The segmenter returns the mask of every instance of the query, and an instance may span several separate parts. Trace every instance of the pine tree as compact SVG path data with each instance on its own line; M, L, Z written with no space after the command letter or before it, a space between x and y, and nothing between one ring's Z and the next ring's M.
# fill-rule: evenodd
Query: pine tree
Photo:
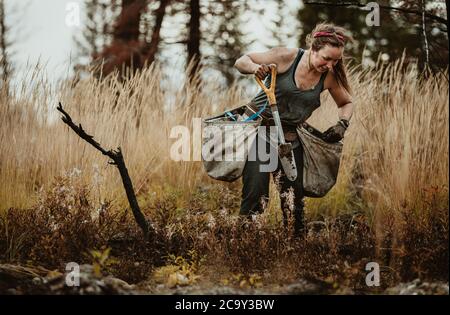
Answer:
M200 0L189 0L189 22L188 26L189 30L189 36L187 42L187 60L188 64L191 64L191 67L189 75L191 77L197 71L199 66L199 62L201 58L200 47L201 38L200 23L201 18L200 5Z
M120 12L120 7L119 0L85 0L85 7L84 26L81 33L81 36L76 36L73 38L77 48L76 57L76 69L86 69L87 66L94 64L95 59L99 54L103 48L111 43L113 35L113 30L114 22Z
M143 31L142 34L142 39L145 44L144 46L147 47L147 50L145 58L148 64L150 64L155 61L156 55L159 51L161 40L161 33L162 25L164 18L167 14L167 9L171 2L170 0L160 0L158 7L154 9L148 8L147 12L150 13L144 13L141 17L141 22Z
M149 2L149 0L122 0L120 10L120 12L114 22L113 27L111 43L104 47L95 58L103 63L102 74L106 75L118 69L125 75L125 71L129 71L134 72L153 62L158 51L161 38L160 34L164 17L166 16L166 8L170 4L171 0L158 0L158 7L154 7L154 2Z
M6 85L10 78L11 72L11 67L8 49L9 51L10 44L8 36L10 28L6 25L5 14L5 4L4 0L0 0L0 78L2 83Z
M295 17L290 6L286 2L282 0L274 0L275 11L275 15L269 23L266 27L271 34L270 41L268 44L269 48L284 46L283 47L296 45L297 31L299 27L298 22Z
M245 8L245 1L216 0L209 3L206 9L207 13L204 20L203 37L205 49L213 52L205 55L209 67L216 69L223 75L228 85L232 84L236 78L237 73L233 66L236 59L240 57L247 48L249 43L245 39L245 34L242 27L245 21L242 15Z

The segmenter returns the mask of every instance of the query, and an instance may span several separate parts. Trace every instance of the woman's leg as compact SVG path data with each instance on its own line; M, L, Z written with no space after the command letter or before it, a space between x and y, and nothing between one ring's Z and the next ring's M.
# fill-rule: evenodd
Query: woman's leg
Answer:
M248 215L262 213L264 210L265 205L267 205L269 197L269 190L270 172L262 172L260 169L260 165L267 163L261 162L257 154L256 153L256 160L253 161L247 160L246 164L243 171L243 177L242 198L240 210L240 215ZM266 153L269 150L268 143L258 136L254 144L257 153L259 145L266 145Z
M297 177L295 181L290 181L282 170L279 180L281 206L283 213L283 220L286 227L287 221L287 214L293 212L294 218L294 234L299 236L304 228L304 221L303 182L303 149L301 143L297 148L293 149L295 162L296 162L297 173Z

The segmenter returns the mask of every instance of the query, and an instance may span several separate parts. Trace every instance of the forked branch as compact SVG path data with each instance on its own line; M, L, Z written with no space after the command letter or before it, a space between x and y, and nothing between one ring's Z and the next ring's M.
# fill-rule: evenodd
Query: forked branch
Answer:
M127 170L120 147L115 150L105 150L99 143L95 141L93 137L85 132L81 124L77 125L75 124L70 116L63 108L60 102L56 109L64 115L61 117L62 121L70 127L79 137L83 139L112 160L109 163L117 166L121 176L123 185L125 189L127 197L135 219L138 225L143 232L145 240L148 240L150 235L154 232L142 213L138 204L131 179Z

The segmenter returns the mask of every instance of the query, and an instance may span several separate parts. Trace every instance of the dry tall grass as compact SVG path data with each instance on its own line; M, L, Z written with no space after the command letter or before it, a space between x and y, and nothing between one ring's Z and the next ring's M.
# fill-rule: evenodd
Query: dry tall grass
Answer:
M193 118L207 116L246 102L250 96L241 85L224 89L209 80L202 81L199 89L196 82L180 82L179 86L174 86L159 66L153 66L123 81L115 74L100 81L91 76L85 79L65 81L53 89L37 66L11 96L0 90L0 138L2 146L0 153L0 210L29 207L35 204L40 190L48 187L55 177L69 173L79 173L97 202L112 200L115 208L123 208L127 203L117 170L107 164L105 158L70 131L58 118L55 108L59 99L75 121L82 123L85 130L106 148L121 147L138 196L144 205L150 200L161 199L169 188L177 196L173 202L174 209L193 208L191 194L199 186L211 185L216 183L207 177L200 162L175 162L170 159L169 151L174 139L169 138L171 128L176 125L185 125L191 129ZM447 74L428 74L426 78L419 76L414 65L405 66L402 60L387 64L379 64L372 70L350 69L350 81L354 94L355 114L346 138L338 183L325 198L307 200L307 219L312 219L359 211L368 217L377 237L379 254L392 269L405 264L405 256L420 260L423 253L418 251L415 242L421 243L420 251L430 250L440 236L432 233L443 233L441 226L448 228L448 130L449 114ZM330 96L324 95L321 106L309 120L312 124L323 130L337 121L337 110ZM272 200L268 212L268 221L279 221L281 214L273 184L271 191ZM228 185L239 198L239 182ZM448 244L441 249L448 259ZM197 205L206 209L209 205Z

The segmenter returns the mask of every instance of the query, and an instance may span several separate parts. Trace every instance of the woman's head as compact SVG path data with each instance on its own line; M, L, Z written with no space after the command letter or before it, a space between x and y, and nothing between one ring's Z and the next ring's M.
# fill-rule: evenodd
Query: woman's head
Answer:
M339 84L345 88L350 93L350 89L347 78L345 66L343 62L344 48L347 41L353 41L351 37L347 35L344 28L328 23L319 23L306 38L306 42L310 49L310 64L319 72L332 71L335 75Z

